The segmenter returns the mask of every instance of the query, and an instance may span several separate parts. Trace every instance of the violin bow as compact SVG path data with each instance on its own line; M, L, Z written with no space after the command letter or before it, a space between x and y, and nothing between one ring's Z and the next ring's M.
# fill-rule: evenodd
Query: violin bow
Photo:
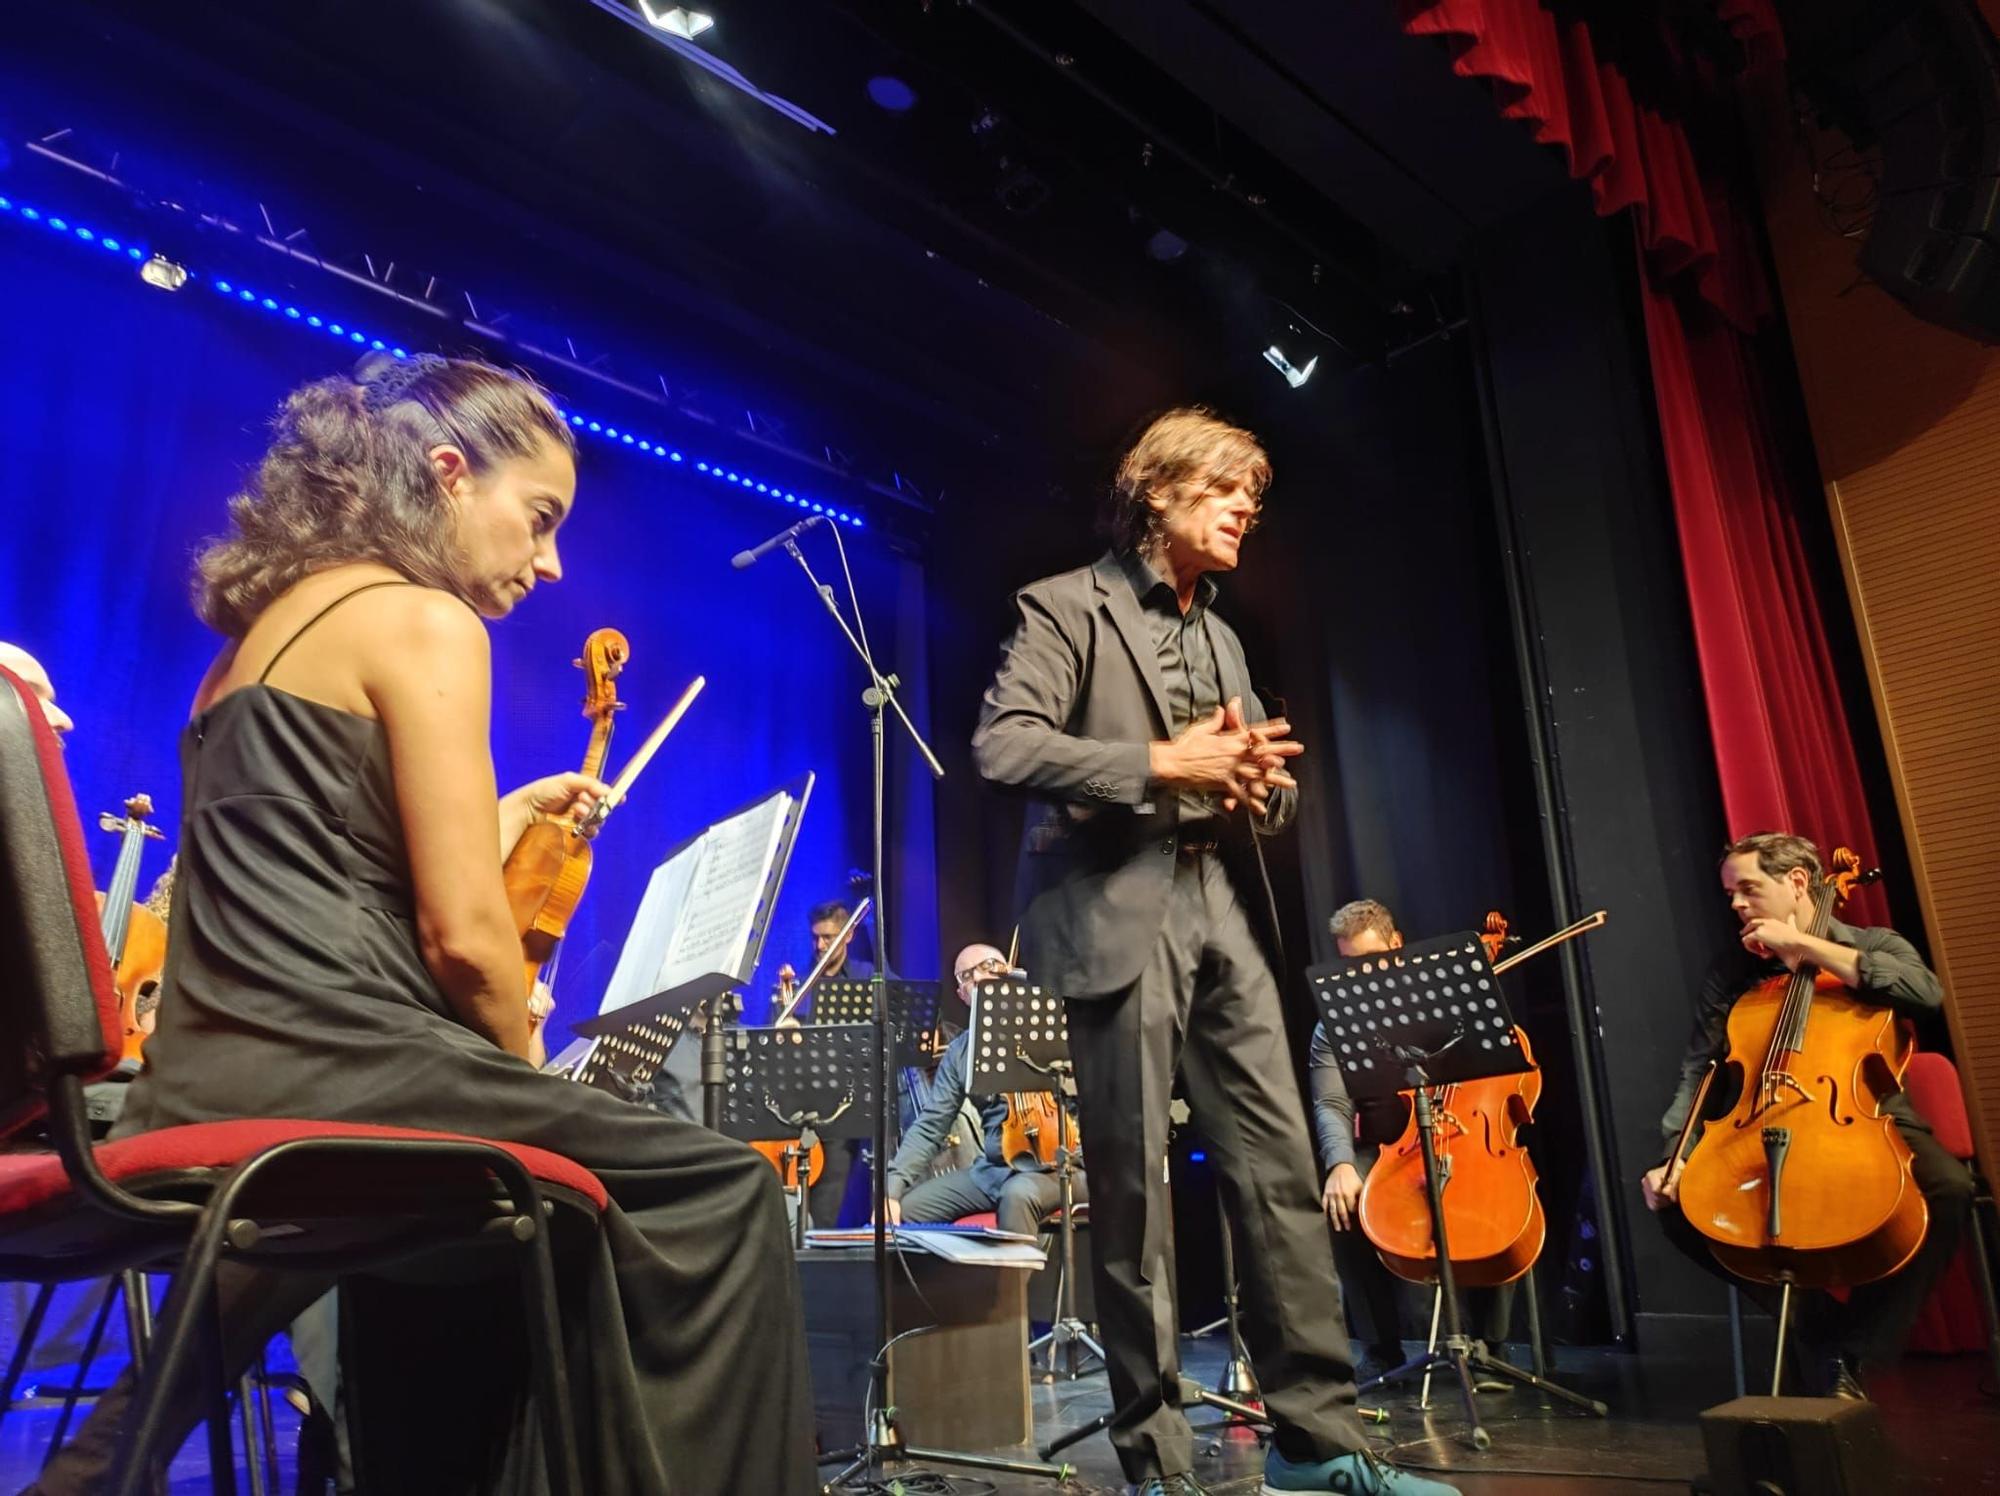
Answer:
M772 1027L779 1026L792 1015L827 969L835 952L844 949L846 942L872 907L872 898L863 898L842 929L821 954L804 980L798 984L789 1002L771 1023Z
M705 677L697 676L641 746L627 762L611 786L609 795L595 806L591 814L577 829L579 835L594 837L612 810L622 803L634 782L690 707L705 685Z
M1544 951L1606 924L1608 919L1607 911L1599 910L1527 948L1493 965L1491 969L1496 976Z

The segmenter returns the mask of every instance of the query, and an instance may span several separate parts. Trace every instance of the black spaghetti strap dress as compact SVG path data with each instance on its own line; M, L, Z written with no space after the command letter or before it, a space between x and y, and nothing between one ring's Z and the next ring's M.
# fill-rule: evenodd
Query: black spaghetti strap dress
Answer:
M309 1118L446 1130L549 1148L594 1170L613 1196L599 1240L559 1257L573 1402L592 1496L802 1495L817 1486L799 1290L776 1173L744 1144L539 1071L459 1024L421 959L386 732L379 722L286 693L261 681L228 694L190 723L183 741L184 811L170 950L157 1026L119 1131L246 1117ZM366 1424L386 1405L407 1414L390 1422L426 1428L422 1447L363 1464L371 1489L532 1492L543 1486L519 1315L494 1282L454 1291L355 1285L342 1338L376 1347L358 1374ZM253 1332L275 1332L319 1289L267 1288L229 1301L255 1305ZM71 1481L51 1466L43 1490L90 1489ZM76 1452L86 1467L102 1428Z

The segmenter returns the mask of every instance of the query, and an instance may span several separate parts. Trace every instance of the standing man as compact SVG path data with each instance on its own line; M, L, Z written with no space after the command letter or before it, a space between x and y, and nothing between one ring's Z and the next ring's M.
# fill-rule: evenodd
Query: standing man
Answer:
M1357 1104L1350 1097L1324 1019L1315 1026L1309 1049L1309 1077L1321 1166L1325 1173L1321 1202L1334 1233L1334 1250L1344 1289L1357 1289L1368 1310L1370 1341L1361 1363L1364 1380L1397 1369L1403 1362L1400 1282L1360 1230L1360 1202L1364 1182L1384 1146L1398 1142L1408 1125L1410 1106L1403 1096ZM1350 959L1400 949L1405 942L1391 911L1377 900L1361 899L1345 904L1330 917L1330 929L1341 957ZM1512 1284L1464 1290L1467 1330L1489 1349L1504 1344L1510 1324L1514 1289ZM1478 1390L1507 1391L1508 1383L1481 1381Z
M1283 720L1266 720L1235 632L1214 615L1215 573L1233 570L1272 476L1255 437L1200 409L1175 409L1153 422L1121 461L1105 512L1112 549L1093 565L1034 583L1016 595L1017 625L985 697L972 750L987 782L1033 796L1021 857L1022 951L1028 972L1066 998L1084 1136L1089 1140L1095 1286L1116 1411L1109 1431L1137 1496L1195 1496L1192 1438L1180 1401L1171 1200L1164 1176L1170 1091L1177 1068L1220 1170L1229 1216L1238 1224L1248 1311L1246 1336L1276 1432L1264 1475L1266 1492L1443 1496L1454 1489L1395 1470L1369 1455L1355 1409L1353 1374L1271 959L1278 935L1260 844L1294 817L1297 788L1283 765L1300 751Z

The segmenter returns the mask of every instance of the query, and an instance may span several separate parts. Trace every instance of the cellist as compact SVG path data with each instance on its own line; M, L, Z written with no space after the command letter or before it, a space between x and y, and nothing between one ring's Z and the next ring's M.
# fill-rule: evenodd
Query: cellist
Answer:
M1831 919L1824 939L1806 933L1825 872L1820 854L1811 840L1781 832L1763 832L1730 842L1719 862L1721 887L1740 924L1739 939L1716 956L1701 986L1690 1044L1681 1064L1679 1086L1660 1124L1671 1156L1709 1063L1724 1056L1730 1012L1744 992L1806 961L1836 978L1859 999L1915 1018L1938 1012L1944 998L1939 980L1904 937L1885 927L1856 927ZM1911 1173L1929 1208L1928 1232L1914 1257L1896 1273L1853 1289L1844 1303L1830 1295L1813 1295L1799 1314L1795 1342L1803 1370L1827 1396L1863 1398L1862 1376L1894 1362L1937 1276L1951 1259L1972 1196L1970 1174L1937 1141L1906 1095L1896 1089L1882 1104L1913 1153ZM1641 1179L1642 1193L1670 1239L1705 1269L1727 1278L1701 1235L1687 1220L1678 1203L1679 1174L1697 1134L1689 1128L1688 1151L1655 1164ZM1775 1304L1778 1291L1767 1284L1740 1283L1755 1298Z
M1316 1142L1323 1176L1322 1205L1333 1232L1335 1258L1348 1303L1358 1296L1367 1306L1370 1330L1356 1373L1362 1380L1394 1369L1404 1361L1400 1282L1360 1232L1360 1204L1363 1185L1383 1146L1395 1143L1407 1127L1409 1106L1404 1092L1392 1101L1364 1104L1358 1109L1350 1098L1323 1020L1315 1026L1308 1054ZM1405 942L1391 911L1377 900L1360 898L1343 905L1330 918L1330 932L1343 959L1399 950ZM1511 1319L1513 1284L1465 1290L1466 1330L1495 1348L1506 1340Z

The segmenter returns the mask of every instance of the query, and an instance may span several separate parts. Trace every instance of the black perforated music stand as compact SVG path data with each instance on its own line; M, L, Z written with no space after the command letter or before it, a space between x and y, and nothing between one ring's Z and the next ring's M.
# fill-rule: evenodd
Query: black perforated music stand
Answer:
M1530 1070L1532 1066L1515 1042L1512 1017L1478 936L1470 931L1308 969L1307 975L1350 1094L1356 1101L1386 1099L1407 1088L1408 1052L1421 1054L1432 1086Z
M670 1008L656 1010L617 1029L598 1033L569 1074L571 1079L633 1102L644 1102L657 1072L664 1067L676 1046L692 1029L691 1016L702 1000L689 996Z
M1533 1067L1516 1040L1512 1016L1478 935L1470 930L1308 969L1308 979L1349 1093L1356 1101L1386 1098L1405 1088L1412 1091L1438 1270L1438 1283L1448 1332L1443 1349L1428 1349L1405 1364L1361 1384L1358 1391L1434 1369L1449 1369L1459 1382L1475 1449L1492 1444L1475 1405L1474 1372L1512 1380L1604 1417L1606 1406L1493 1356L1464 1333L1450 1257L1442 1200L1448 1174L1436 1154L1437 1117L1432 1087L1529 1071Z
M1076 1113L1075 1083L1068 1050L1066 1013L1061 998L1023 979L1008 977L978 982L971 1002L967 1090L979 1094L1018 1092L1054 1094L1073 1126ZM1059 1230L1062 1270L1051 1330L1030 1344L1030 1355L1047 1346L1049 1376L1057 1376L1060 1362L1068 1379L1076 1379L1084 1350L1105 1361L1105 1350L1075 1313L1074 1180L1079 1160L1058 1136L1054 1163L1060 1190Z
M937 1027L942 988L940 982L890 979L885 982L889 1024L895 1066L920 1064L929 1058L931 1039ZM872 1022L873 980L842 980L822 980L811 992L811 1022L816 1025Z
M872 1024L823 1024L803 1027L730 1029L723 1037L724 1059L720 1130L727 1135L748 1141L785 1140L796 1147L793 1163L808 1159L815 1143L867 1136L872 1132L877 1105ZM807 1167L792 1169L798 1205L795 1240L803 1247L811 1184Z
M1039 1092L1054 1093L1073 1123L1076 1115L1076 1087L1068 1049L1067 1015L1063 999L1020 977L1002 977L977 983L971 1003L968 1090L978 1094ZM1079 1159L1059 1140L1056 1156L1062 1208L1060 1235L1063 1268L1054 1323L1048 1333L1031 1344L1030 1352L1047 1345L1049 1374L1056 1375L1059 1355L1066 1361L1066 1376L1076 1379L1082 1347L1105 1361L1105 1350L1075 1313L1074 1174ZM1180 1379L1183 1402L1214 1405L1247 1424L1269 1424L1269 1418L1258 1408L1222 1396L1185 1375ZM1040 1447L1038 1452L1045 1461L1065 1447L1107 1427L1115 1414L1108 1412Z

